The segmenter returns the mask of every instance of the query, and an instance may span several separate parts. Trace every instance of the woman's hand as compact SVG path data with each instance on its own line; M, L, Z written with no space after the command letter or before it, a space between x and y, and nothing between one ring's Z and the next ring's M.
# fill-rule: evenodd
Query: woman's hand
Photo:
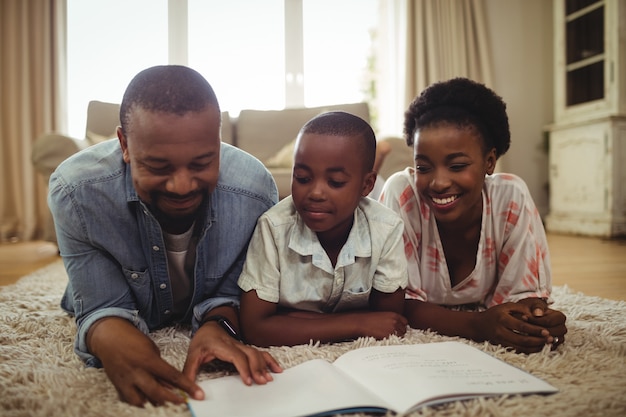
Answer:
M567 332L567 328L565 324L566 320L566 316L562 312L548 308L547 304L544 300L536 298L529 298L518 301L519 304L523 304L528 306L531 314L523 318L529 322L529 323L546 328L548 331L552 339L550 343L552 344L552 348L555 349L565 341L565 335Z
M482 337L492 343L512 348L521 353L533 353L541 351L547 343L555 347L564 342L564 335L567 331L565 324L565 316L558 311L549 309L545 301L537 298L528 298L515 303L507 303L492 307L481 313L478 322L482 324Z

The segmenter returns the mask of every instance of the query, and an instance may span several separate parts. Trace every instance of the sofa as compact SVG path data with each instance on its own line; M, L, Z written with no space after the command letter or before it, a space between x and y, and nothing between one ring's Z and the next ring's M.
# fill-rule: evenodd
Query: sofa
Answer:
M289 108L281 110L265 110L243 109L236 117L226 112L222 112L222 141L238 147L248 152L264 163L275 179L281 199L290 195L292 158L294 141L300 128L309 120L322 112L340 110L354 114L369 122L370 118L368 103L350 103L344 104L305 108ZM33 147L32 160L34 166L47 182L54 169L66 158L78 151L101 141L116 137L116 129L119 124L119 104L97 101L91 101L88 105L85 138L74 138L58 133L45 134L36 140ZM384 178L412 164L412 152L400 138L389 137L378 140L389 141L392 151L386 156L379 173ZM43 239L54 241L54 230L50 220Z
M294 141L301 127L310 119L323 112L341 110L358 116L369 122L370 116L368 104L364 102L306 108L289 108L282 110L254 110L250 109L242 110L236 118L225 113L222 118L222 141L232 144L246 151L259 159L271 172L276 182L281 199L291 194L290 190L292 173L291 172ZM400 138L383 138L392 144L392 150L384 160L380 173L382 177L386 178L394 172L412 164L412 152Z

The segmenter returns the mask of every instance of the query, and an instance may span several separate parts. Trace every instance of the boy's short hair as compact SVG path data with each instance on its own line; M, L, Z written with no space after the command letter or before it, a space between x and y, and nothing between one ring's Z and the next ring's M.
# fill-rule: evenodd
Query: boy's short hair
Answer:
M484 85L466 78L457 77L446 81L434 83L422 91L420 95L414 99L405 113L404 126L404 137L409 146L413 145L414 135L418 130L439 125L448 124L461 128L472 127L476 129L482 138L485 152L495 147L497 158L506 153L510 145L510 133L506 105L500 96Z
M120 119L123 132L128 133L130 113L137 107L153 112L162 112L180 115L190 112L202 111L208 106L214 106L219 113L219 104L213 89L206 79L198 72L188 67L179 65L163 65L148 68L138 73L130 82L124 94L120 108Z
M360 141L359 145L360 152L366 172L372 171L376 154L376 136L371 126L366 121L359 117L349 113L341 111L324 112L310 120L299 130L298 138L304 134L316 134L334 136L353 137Z

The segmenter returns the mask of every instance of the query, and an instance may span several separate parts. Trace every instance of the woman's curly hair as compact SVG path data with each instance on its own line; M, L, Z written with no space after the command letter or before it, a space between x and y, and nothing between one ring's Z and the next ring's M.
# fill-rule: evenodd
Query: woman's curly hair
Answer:
M510 145L510 132L508 118L506 111L506 105L500 96L484 85L466 78L454 78L447 81L434 83L428 87L417 97L412 102L405 113L404 124L404 135L407 145L413 146L415 131L439 125L451 125L461 128L472 127L476 129L482 138L485 152L495 147L497 158L506 153Z

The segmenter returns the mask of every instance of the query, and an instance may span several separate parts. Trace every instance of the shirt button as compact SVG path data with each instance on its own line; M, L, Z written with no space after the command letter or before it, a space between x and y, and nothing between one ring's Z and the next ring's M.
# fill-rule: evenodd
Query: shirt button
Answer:
M166 289L167 287L168 286L164 283L163 283L159 285L160 289Z
M159 251L160 249L159 247L155 245L155 246L152 247L153 251Z
M132 273L131 276L132 279L137 279L139 275L136 273Z
M169 310L165 310L164 313L166 315L168 315L172 312Z

